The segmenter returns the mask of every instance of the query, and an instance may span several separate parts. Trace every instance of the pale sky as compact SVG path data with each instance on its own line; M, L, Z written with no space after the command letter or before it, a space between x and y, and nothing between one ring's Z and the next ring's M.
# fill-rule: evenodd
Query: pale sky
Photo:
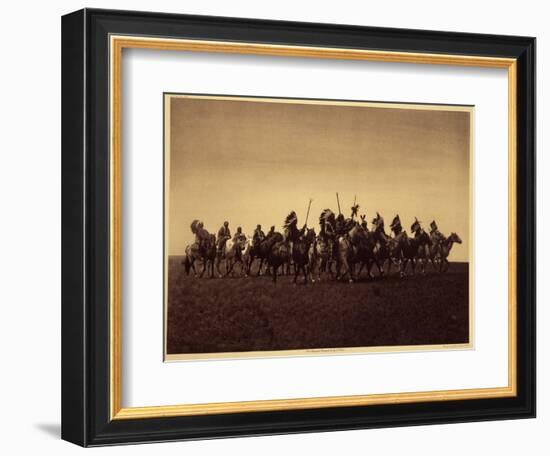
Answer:
M194 218L202 220L207 230L215 234L224 221L228 219L232 234L239 225L250 236L258 222L266 232L272 224L280 231L286 215L293 209L298 213L299 225L304 224L309 197L313 199L308 225L318 229L319 213L327 207L338 213L335 192L339 193L343 213L348 217L355 194L360 207L359 214L366 213L369 225L377 210L384 216L388 233L390 220L398 213L407 232L416 215L427 230L432 219L436 220L441 231L447 235L454 230L462 238L463 244L454 246L450 259L467 262L469 253L470 110L454 110L441 106L429 110L391 107L316 104L268 102L257 99L224 100L170 97L168 122L169 132L166 143L169 148L167 170L169 180L167 218L169 255L183 254L186 245L194 240L189 225Z

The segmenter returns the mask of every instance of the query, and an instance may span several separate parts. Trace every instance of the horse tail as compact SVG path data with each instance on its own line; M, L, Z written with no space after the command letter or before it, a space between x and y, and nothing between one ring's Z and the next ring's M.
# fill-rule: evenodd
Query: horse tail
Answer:
M184 266L186 274L189 275L190 270L191 266L191 263L187 254L186 255L184 261Z

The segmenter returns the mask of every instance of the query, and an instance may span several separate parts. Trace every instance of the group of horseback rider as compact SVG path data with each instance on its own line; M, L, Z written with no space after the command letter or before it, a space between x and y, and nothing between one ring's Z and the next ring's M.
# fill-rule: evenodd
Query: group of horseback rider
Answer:
M326 208L319 217L320 231L316 236L314 229L307 229L307 222L299 229L297 213L293 211L285 218L283 234L276 232L274 226L265 234L261 225L257 224L250 241L239 225L232 237L228 221L224 222L217 232L217 236L211 235L205 230L202 222L195 220L190 227L196 238L195 242L201 257L205 259L207 249L211 252L212 263L215 255L218 269L221 259L225 258L227 264L230 251L233 263L239 261L248 274L254 258L262 259L257 273L261 273L263 261L269 254L258 254L263 246L269 245L271 249L276 243L287 245L288 264L294 262L294 244L304 239L306 235L313 240L313 246L309 244L307 254L311 257L315 255L315 249L322 244L328 257L328 270L331 271L330 263L335 262L337 270L337 278L340 273L341 262L346 263L342 255L347 243L352 250L354 246L360 250L361 239L365 239L365 232L375 241L372 247L372 261L368 260L367 268L370 276L370 267L374 262L382 275L384 261L394 262L404 260L404 269L400 264L402 276L409 260L414 270L417 259L422 259L422 271L429 258L435 266L435 255L441 256L442 246L449 240L452 248L452 242L461 242L455 232L447 239L439 230L434 219L430 224L429 236L423 229L420 221L416 217L410 228L413 237L409 238L402 225L399 215L396 215L390 225L392 235L386 235L383 218L377 211L370 230L365 214L358 216L359 205L354 202L350 217L346 217L339 211L338 215ZM381 248L380 244L384 245L387 257L381 259L374 256ZM242 257L247 244L251 254L245 262ZM445 261L451 248L448 247L444 259L438 259L440 263ZM412 249L412 254L408 255L402 252ZM348 273L352 279L354 267ZM363 238L358 237L358 232L363 234ZM431 250L435 244L437 249ZM311 263L309 269L314 269ZM354 243L355 238L360 240Z
M238 225L236 232L232 238L228 220L224 222L217 233L216 246L217 252L219 255L223 255L225 246L228 240L232 239L233 243L242 243L246 242L247 236L242 232L242 228ZM264 233L260 224L259 223L253 233L252 242L256 244L266 239L275 234L275 226L272 225L267 235ZM200 242L200 239L196 238L196 242Z

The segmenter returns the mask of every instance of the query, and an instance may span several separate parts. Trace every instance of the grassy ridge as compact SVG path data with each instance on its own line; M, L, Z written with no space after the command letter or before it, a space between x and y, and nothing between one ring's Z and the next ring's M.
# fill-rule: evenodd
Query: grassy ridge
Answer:
M446 274L432 272L402 279L394 275L385 278L349 284L325 280L320 283L293 286L291 277L283 277L275 286L268 277L260 277L212 279L186 276L180 258L172 257L169 262L168 281L168 314L167 341L168 353L200 353L375 346L464 343L468 341L468 263L453 263Z

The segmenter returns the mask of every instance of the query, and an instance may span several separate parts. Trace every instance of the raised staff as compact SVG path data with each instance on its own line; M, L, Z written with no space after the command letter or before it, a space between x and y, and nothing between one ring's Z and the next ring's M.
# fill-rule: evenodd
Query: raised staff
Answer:
M307 223L310 211L311 204L313 199L311 198L310 197L308 207L306 215L305 224L307 227Z

